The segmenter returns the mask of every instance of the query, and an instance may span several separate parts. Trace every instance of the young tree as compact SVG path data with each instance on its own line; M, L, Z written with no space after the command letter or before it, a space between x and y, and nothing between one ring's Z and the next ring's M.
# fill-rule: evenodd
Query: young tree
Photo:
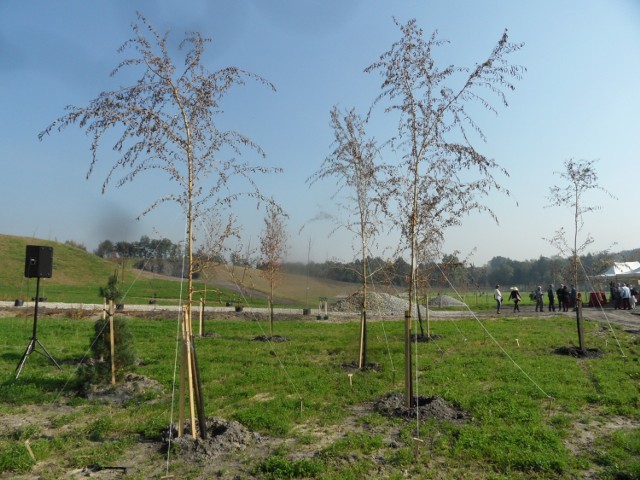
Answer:
M118 280L118 270L116 269L113 275L109 276L107 283L107 286L99 288L99 295L107 301L111 301L115 304L120 302L124 294L120 287Z
M479 153L472 144L472 132L484 142L483 132L470 115L467 106L478 104L492 112L497 112L489 97L494 96L506 106L505 90L515 90L514 81L520 79L525 68L508 63L507 57L520 49L523 45L510 43L506 30L487 59L470 69L452 66L438 68L433 51L447 42L438 38L435 31L427 40L414 19L403 25L395 20L403 36L364 71L382 76L381 92L373 105L386 101L384 113L396 115L398 120L397 136L391 145L400 153L401 163L394 169L397 173L387 184L389 201L385 203L401 232L410 255L411 273L409 292L409 308L405 323L405 402L410 406L413 402L413 388L411 384L411 356L410 349L411 315L416 277L416 258L419 246L428 237L442 238L445 229L461 223L463 215L475 210L488 212L497 223L496 214L476 199L494 190L509 193L496 180L493 171L509 176L495 161Z
M112 76L126 69L134 69L140 73L139 81L130 86L101 93L85 107L69 106L65 115L57 119L38 135L40 139L54 130L60 130L76 124L92 137L91 149L92 155L87 177L91 175L97 163L102 142L117 136L112 148L119 156L110 169L102 185L103 194L113 179L118 187L136 180L139 175L151 171L160 171L179 186L177 191L166 193L150 205L141 216L166 202L177 202L185 211L187 236L186 246L188 289L186 309L190 314L193 300L194 250L196 221L206 209L229 207L238 196L236 178L246 181L249 195L261 201L262 197L254 175L278 170L238 160L245 147L265 157L263 150L249 138L235 131L220 129L215 119L222 113L222 101L232 88L253 80L273 90L273 85L260 76L235 67L226 67L211 73L203 63L206 44L211 42L197 32L187 33L179 48L186 52L181 65L170 56L167 34L159 35L143 15L138 13L138 22L132 25L134 36L120 47L119 53L132 52L132 56L123 60L113 71ZM122 177L116 178L118 170L124 170Z
M334 199L345 189L347 204L342 205L347 215L346 221L333 217L337 224L336 229L345 228L356 236L359 242L359 253L361 258L360 269L357 273L362 282L362 295L360 336L359 369L366 365L366 331L367 293L368 279L377 273L370 270L367 262L370 244L381 229L381 223L378 215L379 207L378 191L382 166L376 164L378 149L375 139L366 137L366 122L353 108L344 114L335 105L331 111L331 125L334 133L333 152L325 158L319 170L306 180L310 184L329 178L337 182L338 189L334 194Z
M600 210L601 206L585 205L584 196L592 190L598 190L615 199L613 194L598 184L598 175L594 165L595 160L578 160L570 159L564 161L564 169L560 172L553 172L565 182L563 186L554 185L550 187L547 207L557 207L570 209L573 216L572 223L572 229L568 235L562 227L556 231L554 237L546 240L557 248L561 255L568 250L571 256L571 276L574 287L578 288L579 270L579 257L594 240L590 233L586 235L583 240L579 240L580 234L584 227L584 215L590 212Z
M288 250L286 226L283 217L283 213L277 208L271 205L267 209L266 215L264 219L264 227L260 239L261 267L262 273L269 283L269 300L270 320L269 324L270 336L273 336L273 322L274 318L273 307L274 292L275 288L281 281L281 267Z
M581 242L578 238L584 226L584 214L598 210L602 207L584 204L584 195L593 190L599 190L612 198L616 197L598 184L598 175L594 166L595 160L578 160L570 159L564 161L564 170L560 172L554 172L565 182L564 186L555 185L551 187L548 195L549 207L569 208L573 215L572 229L569 239L563 227L556 231L553 237L546 240L562 254L570 251L570 268L573 285L579 292L579 258L594 241L593 237L588 233ZM578 314L578 325L577 323L580 351L584 350L582 330L582 319Z
M211 40L203 37L197 32L188 33L180 44L181 51L186 49L182 68L169 54L168 33L161 37L142 14L138 13L138 22L131 25L135 36L120 46L119 53L133 51L133 56L122 61L112 72L112 77L127 68L138 68L141 76L135 84L112 91L102 92L85 107L67 106L67 113L56 120L38 135L40 139L54 130L60 130L76 124L92 136L91 150L92 156L87 176L91 175L97 163L103 138L108 142L114 132L119 136L111 148L121 155L109 171L102 185L103 194L114 178L118 187L134 181L143 172L160 170L179 186L178 192L166 193L142 212L141 217L165 202L177 202L185 211L187 228L188 307L191 306L193 290L193 257L196 221L206 209L230 205L240 195L230 188L232 178L240 177L250 185L249 195L263 200L254 178L256 174L278 171L272 168L240 161L238 157L245 147L265 157L264 151L251 139L235 131L219 129L215 120L222 112L221 103L231 88L244 85L248 79L275 90L273 85L260 76L236 67L226 67L211 73L203 63L204 48ZM116 180L117 170L124 170L124 174Z

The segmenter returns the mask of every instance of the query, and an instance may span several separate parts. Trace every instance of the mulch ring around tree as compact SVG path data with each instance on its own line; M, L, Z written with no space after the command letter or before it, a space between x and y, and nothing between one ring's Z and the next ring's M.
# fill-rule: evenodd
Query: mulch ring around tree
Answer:
M178 430L174 426L163 431L162 436L163 448L165 453L171 445L173 454L185 460L203 463L219 455L245 449L262 441L262 437L258 433L252 432L237 421L231 421L218 417L208 417L206 421L207 431L206 439L194 438L191 434L190 421L185 422L184 435L178 438Z
M340 366L345 370L350 372L352 371L356 371L360 370L365 371L381 371L382 369L381 364L373 362L371 363L367 363L360 369L357 361L354 361L350 363L344 363Z
M253 340L255 341L266 342L278 343L290 341L287 337L275 335L274 336L262 335L258 335L260 336L256 336Z
M443 338L443 336L439 335L427 335L419 334L417 335L412 335L411 337L413 342L422 343L426 343L439 340Z
M415 405L412 407L406 407L404 400L404 395L399 393L393 393L378 399L374 404L374 408L378 413L391 418L401 418L406 420L425 419L432 418L440 420L447 420L457 422L463 422L471 418L470 413L465 411L457 404L451 404L440 397L435 396L429 397L417 396L414 400Z
M576 346L565 346L554 349L554 353L560 355L564 355L571 356L577 358L597 358L605 354L597 348L591 348L581 349Z
M216 338L221 337L221 334L214 332L206 332L201 335L201 338Z

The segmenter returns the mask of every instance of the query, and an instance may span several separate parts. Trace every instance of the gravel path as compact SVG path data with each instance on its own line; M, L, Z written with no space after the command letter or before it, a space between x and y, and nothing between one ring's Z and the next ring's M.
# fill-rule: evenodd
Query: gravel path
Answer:
M640 332L640 308L626 311L610 309L583 308L583 318L588 321L617 324ZM379 297L369 304L368 318L372 319L393 317L401 319L409 303L405 300L388 294L375 294ZM451 310L439 310L429 309L429 317L433 320L450 320L468 318L499 318L493 309L480 311L471 309ZM501 317L536 318L546 318L556 316L565 316L575 318L575 312L535 312L534 306L520 306L521 313L513 313L511 305L504 305ZM48 302L40 302L39 307L41 312L65 310L82 310L97 315L102 314L103 304L79 304ZM181 307L175 306L141 305L125 305L124 310L118 312L128 315L144 313L146 317L155 313L161 315L179 311ZM359 309L357 299L351 299L351 306L347 307L345 303L336 303L337 310L331 310L327 313L330 318L346 320L359 318ZM16 307L13 302L0 301L0 316L25 316L33 314L34 302L24 302L24 305ZM226 316L235 315L268 314L268 308L245 307L242 313L236 313L233 307L205 307L206 313L220 313ZM303 309L275 308L274 314L294 317L303 315ZM305 318L313 319L325 313L317 309L311 309ZM421 308L421 314L425 317L427 313L425 308ZM418 317L414 306L413 317ZM194 311L200 307L195 306Z

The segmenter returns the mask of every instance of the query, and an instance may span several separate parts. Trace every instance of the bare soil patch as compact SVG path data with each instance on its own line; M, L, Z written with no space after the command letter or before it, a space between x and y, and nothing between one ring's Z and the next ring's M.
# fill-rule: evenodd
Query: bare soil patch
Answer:
M629 431L633 429L637 429L640 425L640 421L621 416L593 417L587 415L584 419L573 424L571 431L564 441L566 448L573 454L577 456L582 455L586 453L595 455L597 453L595 444L597 440L618 431ZM601 468L595 467L582 472L583 479L596 479L601 478L599 473Z
M140 397L149 393L161 393L163 389L162 385L152 379L137 374L127 373L123 380L114 385L108 384L95 384L87 385L84 391L80 392L81 395L90 400L97 401L101 403L122 404L136 397Z

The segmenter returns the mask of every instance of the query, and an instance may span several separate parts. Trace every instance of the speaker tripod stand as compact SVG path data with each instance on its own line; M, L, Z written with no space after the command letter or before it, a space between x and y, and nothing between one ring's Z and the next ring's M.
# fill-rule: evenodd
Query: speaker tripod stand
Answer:
M36 287L35 308L34 313L33 332L29 343L16 369L16 379L18 378L30 354L35 351L40 354L49 358L49 359L58 369L62 370L60 366L57 362L40 341L37 337L37 326L40 289L40 276L37 277ZM44 353L41 352L35 349L39 345Z

